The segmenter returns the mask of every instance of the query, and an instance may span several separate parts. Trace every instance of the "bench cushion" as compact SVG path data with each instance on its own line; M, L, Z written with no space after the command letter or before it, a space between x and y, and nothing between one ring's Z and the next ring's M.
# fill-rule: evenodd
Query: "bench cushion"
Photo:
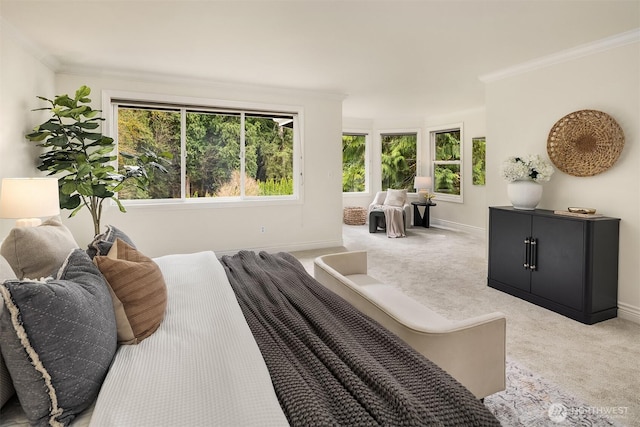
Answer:
M349 283L355 286L362 287L373 285L379 285L380 283L378 280L366 274L352 274L343 276L352 283Z
M395 288L389 285L383 284L376 279L364 274L356 274L344 276L350 282L349 284L355 285L361 294L367 298L390 316L408 327L419 330L426 329L436 332L440 330L445 330L451 327L452 322L411 298Z

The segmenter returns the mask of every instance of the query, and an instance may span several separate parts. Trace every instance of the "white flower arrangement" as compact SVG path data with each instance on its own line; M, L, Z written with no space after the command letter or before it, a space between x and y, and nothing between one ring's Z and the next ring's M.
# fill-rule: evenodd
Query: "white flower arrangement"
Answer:
M510 182L521 180L531 180L537 182L544 182L549 181L554 170L550 163L538 155L528 155L521 157L509 157L503 163L501 169L501 176L506 180Z

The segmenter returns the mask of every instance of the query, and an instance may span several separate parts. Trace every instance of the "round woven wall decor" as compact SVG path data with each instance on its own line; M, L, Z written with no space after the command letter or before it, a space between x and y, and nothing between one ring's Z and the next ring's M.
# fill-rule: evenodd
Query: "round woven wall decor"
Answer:
M624 146L624 135L622 129L614 119L606 113L595 110L581 110L569 114L557 121L549 133L547 144L547 151L551 160L556 167L566 173L575 176L590 176L598 174L610 168L617 161Z

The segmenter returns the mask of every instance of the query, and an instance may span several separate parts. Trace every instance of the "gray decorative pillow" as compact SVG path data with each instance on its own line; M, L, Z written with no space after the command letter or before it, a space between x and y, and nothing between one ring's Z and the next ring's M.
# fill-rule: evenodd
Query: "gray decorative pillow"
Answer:
M135 249L136 247L130 238L122 231L112 225L107 225L107 230L103 233L95 236L92 242L88 246L87 253L92 260L96 256L107 256L114 242L119 238L130 246Z
M16 393L10 376L0 350L0 408ZM0 283L10 279L17 279L12 269L6 260L0 255ZM0 294L0 314L4 308L4 300Z
M54 217L35 227L19 227L13 228L3 242L0 251L1 255L8 261L19 280L25 278L37 279L50 276L58 270L71 250L79 247L67 226L63 225L59 217Z
M15 279L17 278L12 268L8 262L4 257L0 255L0 282L4 282L6 280L11 279Z
M0 285L0 294L4 299L5 307L0 314L0 332L1 350L10 373L21 405L32 425L67 425L95 400L116 350L117 342L115 318L109 289L102 275L83 250L75 248L64 262L55 279L51 278L45 281L9 280Z

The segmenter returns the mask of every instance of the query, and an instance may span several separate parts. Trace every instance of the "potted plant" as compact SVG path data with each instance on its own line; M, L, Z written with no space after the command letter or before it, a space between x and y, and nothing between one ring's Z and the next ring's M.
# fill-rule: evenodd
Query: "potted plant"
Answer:
M127 211L115 195L127 181L131 180L142 189L148 188L152 170L167 172L163 164L169 162L171 153L155 153L147 151L140 155L121 153L128 163L119 171L112 165L118 156L114 154L115 144L113 139L103 135L98 129L103 118L99 117L100 110L94 110L89 106L91 89L83 85L75 92L75 96L61 95L51 99L39 96L38 98L49 103L48 107L38 108L33 111L50 111L52 116L49 120L35 127L33 132L26 135L26 138L40 146L48 149L39 156L41 163L37 168L51 175L59 175L60 208L71 210L70 218L74 216L84 207L90 210L96 235L100 233L100 225L104 201L111 198L123 213Z

